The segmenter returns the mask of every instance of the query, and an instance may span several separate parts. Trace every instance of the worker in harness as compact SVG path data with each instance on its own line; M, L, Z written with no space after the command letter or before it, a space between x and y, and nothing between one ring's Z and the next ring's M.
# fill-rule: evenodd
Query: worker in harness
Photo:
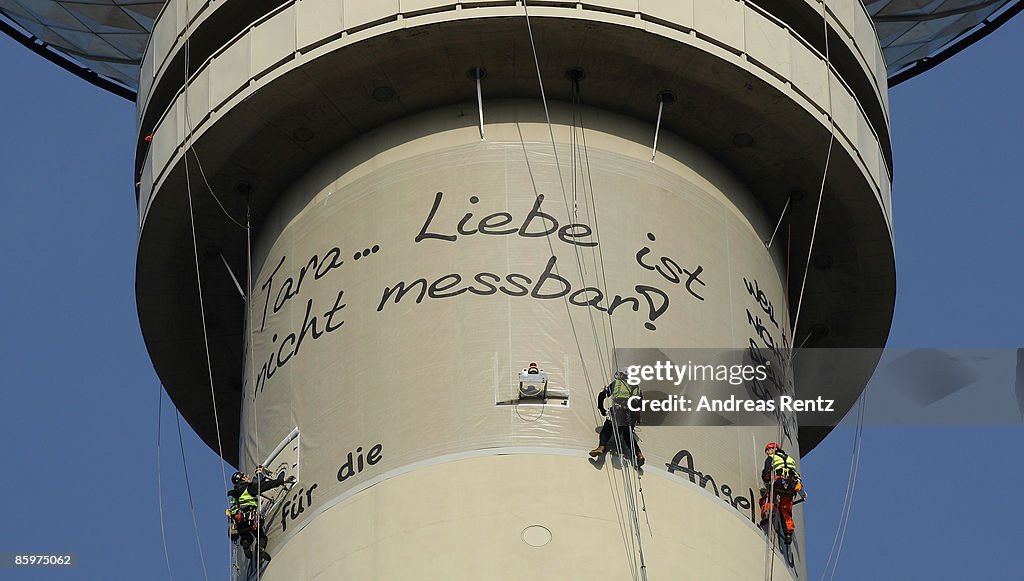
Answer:
M636 441L633 429L639 420L639 412L635 412L629 409L628 403L631 398L640 398L641 392L638 385L630 385L627 380L627 375L622 371L617 371L614 375L611 383L597 395L597 405L600 412L606 419L600 433L598 446L588 453L593 458L597 458L605 454L609 443L617 433L618 439L622 447L631 444L633 455L637 467L643 466L645 459ZM604 400L609 397L613 400L611 410L606 410ZM620 448L620 453L625 452Z
M259 536L260 558L265 562L270 562L271 556L266 552L267 534L258 509L260 493L295 481L295 477L291 476L285 479L282 473L278 478L268 479L269 473L264 467L257 466L254 479L242 472L235 472L232 476L233 489L227 491L229 502L228 516L230 527L229 536L241 545L246 558L252 559L252 543Z
M769 515L773 508L779 512L785 527L784 539L786 544L791 544L795 527L792 516L793 512L793 501L795 495L805 496L800 475L796 468L796 461L791 457L775 442L769 442L765 448L766 457L761 476L766 485L762 490L760 502L761 514L761 526L767 525ZM777 502L769 497L773 495Z

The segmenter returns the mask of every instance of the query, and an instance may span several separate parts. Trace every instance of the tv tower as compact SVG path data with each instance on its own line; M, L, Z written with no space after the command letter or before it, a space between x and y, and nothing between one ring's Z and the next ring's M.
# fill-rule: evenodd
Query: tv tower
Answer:
M830 430L781 415L778 426L639 427L645 466L627 455L587 460L602 421L594 400L619 368L622 349L722 348L763 352L778 375L764 386L768 395L835 395L848 408L872 369L823 377L848 390L832 394L804 384L787 354L800 347L882 347L887 339L895 299L888 86L932 67L1017 14L1024 3L949 1L923 9L887 1L617 0L523 2L511 0L67 1L0 0L1 28L41 55L138 105L136 174L139 214L137 305L147 347L169 395L199 435L226 461L248 472L259 464L297 479L265 506L271 562L261 567L261 579L575 578L616 579L679 574L708 579L797 579L806 576L801 522L791 545L777 544L757 524L763 443L774 439L795 457L810 451ZM239 579L257 573L242 560Z

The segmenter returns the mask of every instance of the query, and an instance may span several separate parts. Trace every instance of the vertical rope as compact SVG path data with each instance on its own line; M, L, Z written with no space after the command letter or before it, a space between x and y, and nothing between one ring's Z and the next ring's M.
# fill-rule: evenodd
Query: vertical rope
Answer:
M830 135L815 214L808 248L808 252L799 293L796 314L793 326L793 337L796 337L808 272L810 268L824 191L833 147L835 140L835 123L833 111L831 86L832 70L829 51L827 13L824 0L821 0L824 31L824 39L826 74L828 102L828 116L830 127Z
M547 102L533 33L528 10L528 4L527 0L523 0L524 11L533 58L535 66L544 110L550 136L556 168L561 186L562 193L564 200L566 191L563 178L554 137L550 114ZM567 214L570 214L567 201L566 202L566 208Z
M205 307L203 297L201 274L198 253L198 245L193 197L187 155L183 155L190 222L194 254L194 260L198 292L204 347L215 425L218 454L221 459L220 463L223 485L227 489L227 481L223 458L223 452L212 369L212 361L210 355L208 334L206 328ZM188 117L188 92L189 80L188 76L189 62L190 34L186 36L184 48L184 97L186 113L186 120ZM186 143L186 152L192 149L192 137L191 132L187 132ZM186 22L189 21L188 6L186 2Z
M187 496L189 503L197 547L204 579L209 581L205 561L196 515L191 489L185 452L181 435L180 420L180 414L175 410L175 420L178 440L182 461L183 472L186 485Z
M164 516L161 471L161 450L162 428L162 415L163 385L158 383L158 412L157 431L156 454L156 470L158 494L159 518L163 548L169 581L173 581L173 578L168 550Z
M185 149L182 156L184 167L188 197L190 223L193 243L203 339L215 426L218 455L223 487L227 490L227 481L223 448L221 437L216 397L205 314L200 267L199 263L194 204L191 188L191 181L187 154L192 153L207 191L227 218L236 225L242 225L231 216L214 192L207 178L198 155L193 146L192 137L194 129L191 122L188 94L189 88L191 25L190 3L185 2L185 20L186 34L183 49L183 94L186 135ZM227 545L228 555L228 576L238 569L232 545L229 541Z
M223 449L219 424L219 415L217 409L216 396L213 377L208 335L206 327L205 307L203 297L201 274L198 255L198 243L195 222L194 204L188 176L188 165L186 156L185 161L185 170L190 222L194 254L194 262L197 282L204 350L214 418L218 453L221 459L220 463L223 485L227 490L227 481L223 458Z
M865 389L860 399L852 453L850 470L839 521L833 543L831 548L821 577L823 581L830 564L833 565L829 580L833 578L836 572L852 505L861 454L867 390ZM833 553L836 557L833 563Z
M587 223L594 225L595 238L597 238L597 246L591 246L591 256L594 266L595 277L600 277L601 272L598 261L598 251L600 247L596 201L593 188L593 181L589 169L589 164L584 164L587 154L585 143L585 129L583 121L581 97L579 89L579 82L574 82L574 127L577 117L579 121L580 139L575 139L575 146L578 150L575 159L579 160L581 173L581 188L583 189L584 205ZM605 318L599 315L598 318L601 322L601 330L606 357L606 361L602 363L604 370L610 373L617 369L614 364L614 344L609 338L610 314L607 318L609 325L605 325ZM587 188L589 184L590 194L588 199ZM607 290L607 283L603 287Z
M541 89L541 96L544 108L553 150L555 154L556 167L567 214L569 213L568 202L559 164L555 145L554 136L545 94L543 88L543 83L529 16L527 4L524 0L524 12L539 85ZM592 382L586 366L581 344L574 323L571 310L567 297L563 297L569 324L580 359L586 387L592 399L596 399ZM535 196L539 198L540 194L529 159L528 150L520 127L517 122L517 128L529 175ZM555 254L550 235L545 236L552 256ZM626 555L630 560L631 571L637 569L632 561L632 555ZM597 413L593 410L595 421L597 421ZM556 264L556 274L558 274L558 269ZM626 537L632 539L632 534Z
M575 162L579 160L583 193L587 220L593 223L598 245L590 247L597 282L607 288L607 280L603 273L603 254L600 246L599 221L595 190L589 164L589 156L586 144L586 132L583 119L579 79L573 79L572 93L573 115L573 129L572 150L574 154L573 169L574 188L575 186ZM633 555L638 553L636 538L629 529L621 504L624 498L627 505L624 509L629 510L627 496L628 484L624 483L621 491L622 499L620 499L615 480L609 471L608 477L613 495L613 500L632 579L638 579L641 573ZM595 342L598 346L599 365L610 372L616 370L614 338L609 336L610 315L606 326L602 317L601 331L604 339L603 345L598 338L592 311L588 309ZM578 118L579 123L580 137L576 138L576 124ZM607 355L606 359L601 357L602 347ZM608 300L605 296L604 301L608 305ZM584 171L587 177L582 178ZM588 185L590 192L587 196ZM600 280L604 276L603 284Z
M614 437L619 454L623 461L621 473L627 506L630 512L632 527L637 541L636 545L639 558L639 565L640 579L647 581L646 566L642 543L642 532L640 527L635 495L633 493L629 475L629 464L625 462L626 451L615 412L614 403L610 411ZM635 461L636 448L632 448L628 451Z
M592 251L600 261L600 269L603 288L608 289L606 270L603 258L603 252L594 248L601 248L601 238L599 225L598 210L596 204L596 196L591 173L585 126L582 111L580 111L580 120L581 134L583 145L584 161L586 165L587 178L590 189L591 203L594 208L594 226L595 236L598 246L592 247ZM611 342L611 362L613 370L618 370L619 366L617 358L616 345L613 322L610 313L608 318L608 331ZM606 311L611 304L606 292L605 301Z
M542 76L528 9L528 2L524 0L523 5L532 54L537 75L544 110L563 199L566 207L567 215L573 215L568 206L568 200L555 140L551 118L543 85ZM643 557L642 542L634 498L624 468L623 475L623 484L626 494L627 504L631 510L640 560L640 577L646 581L646 570ZM591 383L583 355L581 345L573 323L571 310L566 299L565 303L570 325L580 356L588 391L593 395L593 387ZM527 165L536 195L540 195L529 164L529 159L527 154ZM583 270L578 251L576 255L577 265L580 269L581 279L583 275ZM616 430L613 430L621 452L620 438ZM524 154L528 153L520 131L520 138L524 150ZM550 236L547 236L549 247L551 246ZM551 247L552 257L555 251ZM636 570L631 562L631 569Z

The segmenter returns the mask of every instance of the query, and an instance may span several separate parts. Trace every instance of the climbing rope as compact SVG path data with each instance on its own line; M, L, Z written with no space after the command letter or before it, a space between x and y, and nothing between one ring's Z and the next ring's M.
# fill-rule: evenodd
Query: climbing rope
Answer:
M223 487L227 491L227 478L224 463L224 455L220 429L219 419L207 328L198 250L198 240L196 228L195 212L187 152L192 149L192 140L191 131L187 131L185 155L182 156L184 167L191 233L199 303L203 342L214 422L218 455ZM184 99L186 103L186 120L188 117L187 108L189 37L185 42L184 53L185 57L185 92ZM233 567L234 553L229 542L228 546L229 556L229 562ZM229 578L232 569L229 569Z
M572 80L572 113L570 145L573 195L573 206L575 212L577 205L576 170L576 159L582 160L579 150L579 141L577 137L576 123L579 104L579 80ZM604 333L604 344L598 336L597 325L592 308L588 307L587 311L599 365L601 370L609 370L609 366L613 357L614 346L609 344L608 337L603 321L601 326ZM577 265L584 289L589 286L586 275L584 250L574 245ZM587 202L586 193L586 181L581 179L584 197L584 207L589 224L592 219L596 221L596 206L592 217L590 210L591 204ZM599 252L600 248L592 246L590 250ZM595 277L597 272L595 267Z
M528 3L524 1L524 11L529 39L544 108L548 131L550 137L563 198L567 214L572 215L569 206L567 193L561 171L554 134L545 92L544 92L542 75L540 69L536 46L529 15ZM592 398L596 398L583 353L580 339L573 320L570 306L567 297L563 297L563 302L565 306L572 334L579 354L588 391ZM526 160L528 172L534 189L535 196L540 196L533 171L529 161L528 151L521 130L517 124L521 144ZM634 506L629 501L630 497L628 483L624 482L624 488L626 492L627 502L634 517L633 521L637 520ZM555 255L552 241L549 233L546 237L551 255ZM629 556L631 570L635 573L638 569L633 562L633 555ZM582 279L583 273L582 264L577 253L577 263ZM646 575L642 563L639 569L646 580ZM642 543L638 533L636 539L638 546ZM637 552L642 556L642 546ZM555 272L560 276L556 263Z
M647 581L646 565L643 551L641 531L635 497L628 472L628 463L624 461L620 470L626 502L630 513L633 532L636 536L640 578L643 581ZM612 430L617 449L621 458L625 461L626 455L625 443L620 434L620 427L616 418L614 406L609 412L611 414ZM630 456L636 461L636 447L629 449Z
M207 330L199 258L193 195L192 194L190 172L188 166L188 155L183 156L192 240L194 253L194 260L197 284L204 349L211 396L212 408L214 416L218 454L221 459L220 465L224 487L227 488L227 481L223 458L223 448L220 434L218 413ZM187 95L189 83L188 73L189 61L190 35L187 35L184 46L184 100L186 104L186 119L188 119ZM186 135L186 152L193 149L191 130ZM186 4L186 23L189 17L188 8Z
M594 210L594 232L597 245L591 248L595 263L595 270L597 270L598 260L600 265L601 281L603 288L608 289L607 270L604 263L600 231L598 213L589 157L589 150L586 140L586 130L582 110L579 110L579 116L582 142L583 146L583 158L585 165L590 194L590 203ZM607 318L608 324L608 334L610 338L611 368L618 371L619 365L617 357L615 335L610 313ZM610 303L606 292L605 301L605 310L609 311Z
M808 271L811 266L811 261L817 229L819 222L821 206L833 147L835 140L835 121L833 115L832 95L831 88L832 67L830 61L830 52L828 38L828 28L826 3L822 2L822 15L824 30L824 41L828 104L828 117L830 128L830 135L817 203L808 248L808 252L799 293L792 334L795 338L798 328Z
M535 196L539 198L540 194L529 158L525 140L519 128L520 144L523 150L528 172ZM563 301L565 305L570 327L581 361L584 360L581 343L572 318L567 298L563 297ZM586 365L583 365L584 381L592 400L596 400L596 396L590 376ZM617 505L619 496L616 492L614 481L609 475L610 483L616 504L616 510L620 525L625 531L625 526L622 520L622 509ZM627 554L631 570L635 571L636 567L633 561L635 550ZM554 256L553 244L548 233L545 237L548 242L549 250ZM632 544L633 538L632 534L624 534L624 542L628 539ZM598 418L596 411L592 411L596 422ZM635 572L632 578L636 579Z
M578 82L574 82L573 93L573 123L574 147L582 150L576 157L580 160L581 172L586 174L586 180L581 179L588 222L592 221L597 245L591 247L591 256L598 285L608 290L607 273L603 257L596 195L590 164ZM627 533L632 547L631 555L640 554L641 563L638 567L630 558L630 564L635 578L641 577L646 579L646 565L643 561L641 536L639 531L634 482L641 498L642 508L650 533L650 524L640 478L640 470L632 470L628 463L623 465L621 472L623 476L623 494L631 514L636 536L633 532ZM607 357L607 362L599 361L604 369L619 370L614 333L614 326L611 319L608 292L603 297L605 312L609 313L607 317L601 318L601 332L604 340L603 344ZM599 357L601 352L601 342L597 335L596 325L591 311L591 324ZM581 139L575 139L576 120L578 119ZM635 451L636 437L635 432L631 428L630 437ZM621 441L616 443L621 456L624 449ZM580 272L585 286L587 285L584 273ZM614 429L615 438L619 438L618 430ZM589 185L589 199L586 193Z
M577 151L576 158L580 163L581 174L585 173L585 178L581 175L581 186L583 190L584 207L588 224L593 224L596 246L591 246L591 258L594 265L595 276L599 274L604 275L604 271L599 232L599 220L594 191L592 177L589 166L589 156L586 145L586 132L581 107L581 98L578 82L574 82L573 98L574 102L573 129L574 144ZM614 340L609 331L611 324L611 316L600 317L604 348L607 355L606 361L602 363L602 369L610 371L617 370ZM578 123L580 138L575 138L578 118ZM601 288L608 289L606 276ZM600 255L600 266L598 261Z
M769 509L767 517L766 548L767 553L765 558L766 566L765 577L766 581L772 581L774 574L774 564L777 535L775 519L775 514L779 500L775 494L775 485L776 479L774 473L770 472L767 490L767 501L769 504ZM776 442L782 442L784 434L783 425L783 418L780 411L779 418L779 427Z
M255 389L255 376L253 316L252 309L254 290L252 262L251 219L251 201L247 194L246 207L246 243L248 299L246 303L247 320L246 325L246 342L248 346L248 358L251 384L253 388L252 419L254 442L254 458L259 459L259 445L260 441L258 429L259 418L258 405L258 395ZM260 544L263 531L262 519L256 529L256 576L258 580L261 575L261 564L263 551ZM257 484L258 511L262 517L263 512L262 507L263 498L261 488L263 479L257 474L253 474Z
M177 431L178 442L181 455L184 478L186 486L186 490L194 529L196 543L198 551L204 579L209 581L202 546L192 494L185 451L181 434L180 419L180 414L175 409L175 420Z
M574 216L574 211L570 210L568 195L562 173L558 150L554 136L554 131L540 67L536 46L529 14L528 2L524 1L524 12L531 49L549 136L564 205L567 216ZM582 250L574 245L574 255L579 275L585 286L585 276L580 254ZM579 339L573 323L572 316L567 297L563 297L570 323L573 328L573 333L579 347ZM556 255L549 235L548 240L552 256ZM573 187L575 190L575 167L571 168L573 179ZM581 346L580 352L581 364L585 361ZM556 262L554 272L560 276L559 268ZM596 346L600 357L600 344ZM539 194L534 181L535 193ZM593 328L592 313L590 313ZM574 193L574 206L575 204L575 191ZM531 179L533 178L531 169Z
M165 520L163 506L163 501L161 471L161 450L162 428L162 415L163 385L158 383L158 407L156 453L156 470L158 494L159 517L164 556L168 574L169 581L173 581L171 566L167 543Z
M861 455L867 390L861 393L856 424L850 470L836 534L820 579L823 581L831 563L832 569L829 577L831 581L836 573L852 506L853 498L857 480Z
M586 138L586 132L581 105L581 98L578 79L573 79L572 94L573 114L572 127L573 133L572 146L574 151L579 149L582 140L582 152L578 152L573 158L580 159L581 173L585 170L586 178L582 182L587 220L593 222L597 245L591 247L591 257L593 261L595 274L600 276L599 282L605 289L609 288L601 243L598 212ZM652 533L641 481L640 471L636 469L630 471L630 464L624 464L621 472L623 477L623 494L631 514L633 527L636 534L635 541L632 533L628 534L631 546L630 555L640 554L641 563L639 571L630 556L630 564L634 579L639 574L646 579L646 566L643 561L642 544L637 513L636 495L639 494L642 510L650 533ZM609 313L606 327L602 319L602 333L604 337L604 347L608 354L608 363L612 370L619 368L615 346L614 327ZM600 359L601 348L592 314L591 312L591 324ZM617 440L617 447L622 455L624 449L617 428L614 433ZM636 450L636 435L634 430L630 429L631 450ZM605 305L605 312L610 312L607 292L604 297ZM581 140L576 138L576 124L578 118ZM586 285L585 273L581 267L581 277ZM575 159L573 165L573 178L575 186ZM587 199L587 188L588 184L590 192ZM589 213L592 206L593 216ZM621 520L622 513L617 513ZM605 363L600 361L603 369Z
M227 490L227 478L223 460L224 456L220 430L219 417L213 376L208 334L206 327L205 307L203 297L201 274L198 253L198 242L196 230L193 198L188 175L187 155L185 161L186 185L188 196L190 223L193 243L195 271L196 272L204 350L209 384L216 436L216 440L223 485Z
M807 255L798 296L797 306L792 327L792 336L795 337L798 330L807 278L811 263L824 193L836 131L833 109L831 83L833 72L830 58L828 16L826 4L822 2L821 11L824 39L824 62L826 71L828 106L827 116L829 123L830 134L815 213L810 236ZM774 478L771 478L769 493L770 506L769 513L769 532L766 542L771 555L766 572L766 579L771 580L773 575L774 551L774 535L770 534L773 526L772 513L775 509L774 486ZM779 422L779 442L783 435L782 417L780 413ZM787 298L788 296L788 265L787 267Z

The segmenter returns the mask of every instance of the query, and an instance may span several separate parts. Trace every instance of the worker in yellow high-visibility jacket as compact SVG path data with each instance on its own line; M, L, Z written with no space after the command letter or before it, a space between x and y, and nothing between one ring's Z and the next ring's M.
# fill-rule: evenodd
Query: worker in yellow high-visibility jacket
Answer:
M242 472L235 472L232 477L233 488L227 492L229 499L228 517L234 528L232 535L240 544L246 557L252 559L252 543L258 536L259 542L260 557L263 562L268 562L272 559L266 551L267 535L258 509L259 497L261 493L294 481L295 477L291 476L286 479L282 472L277 478L271 479L265 478L268 474L262 466L256 468L256 477L252 478Z
M607 450L608 445L617 432L621 454L631 446L637 468L644 465L645 459L636 441L633 429L639 419L639 413L629 410L629 400L641 396L639 385L632 385L628 382L626 374L622 371L617 371L613 377L613 381L597 396L597 405L600 412L606 419L600 433L598 447L588 453L593 459L602 456ZM606 398L612 398L612 409L607 411L603 403ZM612 417L608 416L610 410Z
M784 539L787 544L791 543L795 527L793 519L793 501L795 495L802 492L802 484L795 460L790 456L775 442L769 442L765 448L766 457L761 476L766 485L760 501L762 524L766 524L769 514L773 508L777 509L785 527ZM777 501L769 497L769 489Z

